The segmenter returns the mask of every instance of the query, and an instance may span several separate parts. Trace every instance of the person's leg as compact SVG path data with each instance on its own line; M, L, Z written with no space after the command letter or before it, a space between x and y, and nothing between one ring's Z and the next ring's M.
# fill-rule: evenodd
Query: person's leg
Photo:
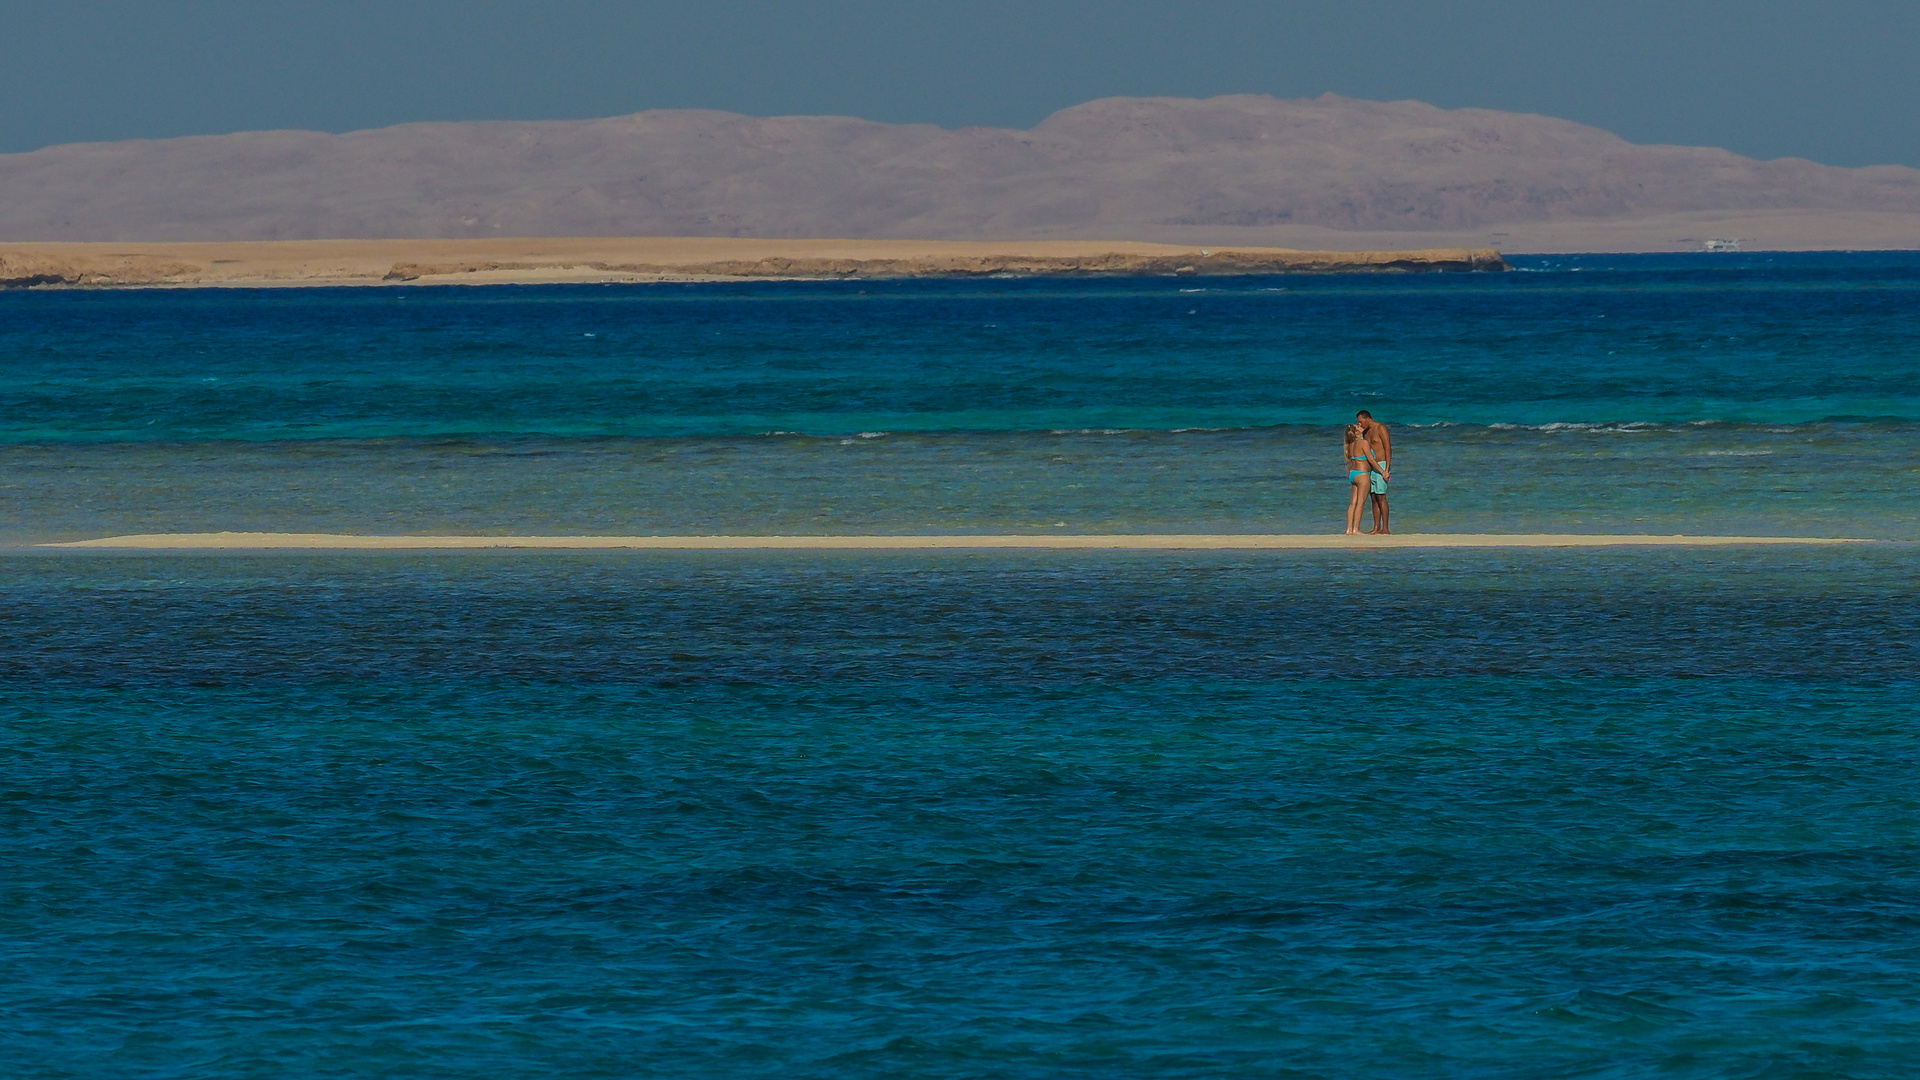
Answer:
M1373 527L1371 531L1376 534L1384 534L1390 532L1388 499L1385 494L1372 494L1371 499L1373 518Z
M1360 524L1366 500L1368 487L1366 478L1362 476L1351 484L1350 502L1347 514L1346 533L1350 535L1361 533Z

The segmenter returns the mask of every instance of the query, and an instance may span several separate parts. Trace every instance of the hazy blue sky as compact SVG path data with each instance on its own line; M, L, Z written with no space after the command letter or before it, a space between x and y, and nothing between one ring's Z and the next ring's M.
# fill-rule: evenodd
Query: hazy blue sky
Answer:
M1917 0L1740 1L1544 0L1505 2L1026 0L790 2L538 0L169 3L0 0L0 153L56 143L292 127L338 131L418 120L580 118L659 108L703 107L757 114L834 113L898 122L1029 126L1058 108L1109 95L1337 94L1546 113L1604 127L1635 141L1718 145L1758 157L1802 156L1833 164L1920 163L1920 9Z

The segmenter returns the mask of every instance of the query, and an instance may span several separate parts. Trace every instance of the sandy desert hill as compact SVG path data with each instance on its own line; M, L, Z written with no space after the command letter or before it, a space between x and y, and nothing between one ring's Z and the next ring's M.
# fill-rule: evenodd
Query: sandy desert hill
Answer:
M1843 169L1795 159L1757 161L1712 148L1634 145L1605 131L1550 117L1327 97L1318 98L1104 99L1058 112L1030 130L893 125L840 117L752 117L709 111L656 111L592 121L425 123L341 134L287 131L61 146L0 157L0 241L653 236L1042 239L1090 238L1327 248L1493 245L1509 250L1666 250L1724 236L1758 247L1920 247L1920 170L1894 166Z

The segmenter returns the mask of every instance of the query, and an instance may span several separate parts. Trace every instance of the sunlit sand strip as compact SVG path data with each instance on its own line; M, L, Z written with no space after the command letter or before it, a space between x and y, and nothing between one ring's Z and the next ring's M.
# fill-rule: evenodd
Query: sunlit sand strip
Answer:
M830 550L1045 549L1157 550L1276 550L1389 548L1702 547L1860 543L1857 538L1580 534L1398 534L1383 536L1351 536L1332 534L1132 534L742 536L475 536L471 535L393 536L306 533L218 532L125 535L38 547L154 550L261 549L412 550L423 549Z

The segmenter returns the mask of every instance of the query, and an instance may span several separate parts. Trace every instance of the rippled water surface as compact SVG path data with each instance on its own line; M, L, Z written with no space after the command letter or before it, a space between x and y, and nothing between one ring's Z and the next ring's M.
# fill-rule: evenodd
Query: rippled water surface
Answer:
M1085 1077L1909 1077L1920 1065L1920 715L1918 262L1910 256L1534 260L1518 275L1187 283L1033 282L0 294L0 749L0 1075L30 1077ZM1343 498L1336 426L1360 406L1396 425L1396 525L1404 529L1825 533L1894 538L1842 548L1196 553L128 553L33 550L24 541L191 527L361 531L1332 530Z

